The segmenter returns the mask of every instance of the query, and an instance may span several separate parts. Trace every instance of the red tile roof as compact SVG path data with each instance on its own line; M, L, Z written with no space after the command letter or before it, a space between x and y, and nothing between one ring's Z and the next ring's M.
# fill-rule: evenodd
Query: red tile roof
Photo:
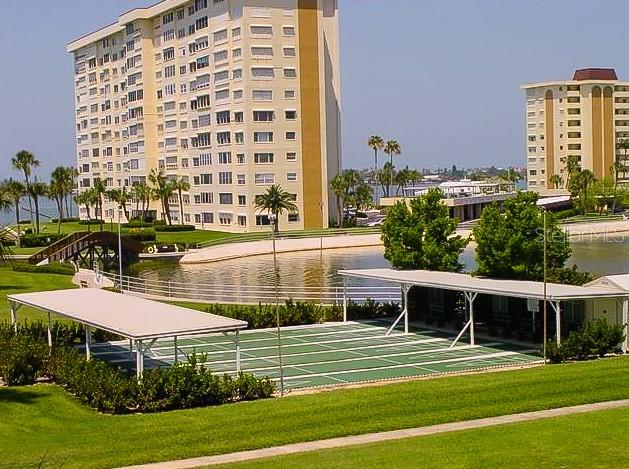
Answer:
M581 81L584 80L618 80L615 70L611 68L587 68L581 69L575 71L573 78L573 80Z

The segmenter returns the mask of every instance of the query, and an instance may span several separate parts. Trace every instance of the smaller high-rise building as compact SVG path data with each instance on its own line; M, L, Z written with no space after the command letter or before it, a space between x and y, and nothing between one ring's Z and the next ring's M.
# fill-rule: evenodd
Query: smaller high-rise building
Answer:
M543 193L564 189L568 180L567 164L570 159L582 168L592 171L597 179L615 177L614 164L618 159L624 165L629 156L619 143L629 138L629 82L620 81L614 69L600 68L588 68L575 71L572 80L527 84L521 87L526 93L526 148L528 189ZM629 182L629 172L619 171L618 180Z

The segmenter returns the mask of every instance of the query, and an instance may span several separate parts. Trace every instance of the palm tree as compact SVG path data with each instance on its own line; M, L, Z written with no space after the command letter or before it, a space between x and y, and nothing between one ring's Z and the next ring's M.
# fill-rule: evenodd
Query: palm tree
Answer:
M616 145L616 149L623 150L623 156L621 168L619 172L622 172L624 177L626 175L627 167L627 150L629 150L629 139L619 139ZM618 177L618 171L615 176ZM617 161L619 160L617 157Z
M378 168L378 151L384 149L384 141L382 137L377 135L372 135L368 140L368 145L374 152L374 170Z
M579 156L574 155L569 155L561 160L565 163L566 174L566 178L565 187L569 189L571 179L574 174L575 173L580 170Z
M337 199L337 207L339 219L339 226L342 227L343 225L345 209L353 198L357 187L362 181L363 179L359 171L352 169L348 169L335 176L330 183L331 188Z
M98 220L100 220L100 230L103 230L104 221L103 198L107 191L106 187L103 181L99 178L95 178L94 181L93 187L91 192L95 207L95 215Z
M152 196L152 191L150 187L144 182L140 182L133 185L133 196L136 201L136 212L140 212L140 202L142 206L141 214L143 223L146 219L146 213L148 210Z
M386 142L384 150L385 153L389 155L390 159L389 163L390 163L392 169L395 167L393 163L393 157L401 154L401 146L396 140L390 140ZM387 194L389 194L389 188L393 183L393 172L391 172L389 185L387 190Z
M65 167L64 170L63 184L64 192L65 212L67 217L72 217L69 202L71 196L74 191L76 184L76 179L78 176L78 170L74 167Z
M31 223L33 219L33 206L31 198L30 181L30 177L32 174L34 169L40 165L40 161L31 152L24 150L20 150L11 160L12 166L17 170L21 171L24 175L27 194L29 198L29 204Z
M173 189L178 193L178 197L180 208L180 224L183 225L184 223L184 217L183 196L182 192L188 192L190 189L190 184L187 178L177 178L173 183Z
M172 224L169 201L170 198L173 194L175 189L173 183L167 179L162 169L157 170L154 167L149 174L148 178L153 186L153 192L155 200L160 200L161 202L163 213L167 221L168 225Z
M26 194L26 190L25 185L18 181L11 178L3 183L5 189L5 193L12 201L15 211L16 228L19 232L19 224L20 202L22 197Z
M589 170L585 169L578 172L573 175L573 186L576 186L583 209L583 214L586 215L588 206L588 190L591 185L596 181L594 174Z
M274 232L279 233L279 216L285 212L294 213L298 211L297 206L293 203L294 197L291 193L285 191L278 185L273 185L268 187L266 193L257 195L255 196L254 207L259 212L265 211L274 216Z
M563 181L562 180L561 176L557 174L553 174L550 178L549 180L551 184L553 184L555 189L559 189L561 186Z
M389 198L390 194L390 187L395 176L395 170L390 162L386 162L380 170L376 174L376 180L381 186L383 190L385 197Z
M129 215L127 205L129 203L131 196L126 187L122 187L122 189L112 189L106 192L108 198L113 201L117 203L122 210L126 220L129 221Z
M40 232L40 223L39 202L39 198L48 196L48 188L46 184L35 180L30 186L30 195L33 201L35 212L35 231L38 235Z
M74 199L76 204L79 206L83 205L85 207L88 219L91 220L91 211L90 211L92 204L92 190L86 190L76 195Z
M66 168L62 167L58 167L52 172L48 190L48 196L54 200L56 204L58 212L58 234L61 230L61 224L64 217L64 208L63 206L64 198L67 192L66 187Z

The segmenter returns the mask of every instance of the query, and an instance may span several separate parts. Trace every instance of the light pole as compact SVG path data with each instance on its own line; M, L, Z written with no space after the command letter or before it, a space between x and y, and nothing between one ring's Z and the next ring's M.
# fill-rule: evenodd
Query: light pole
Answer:
M276 243L275 222L277 217L276 214L269 214L269 220L271 221L272 233L273 266L274 272L274 284L275 306L276 319L277 341L279 369L280 385L280 396L284 397L284 385L283 362L282 356L281 333L281 325L279 307L279 275L277 263L276 248Z
M121 231L121 208L119 205L118 210L118 255L119 271L120 289L120 293L123 293L123 288L122 265L122 254Z
M543 208L543 278L543 352L544 364L546 364L547 350L546 352L547 340L547 212L546 208Z

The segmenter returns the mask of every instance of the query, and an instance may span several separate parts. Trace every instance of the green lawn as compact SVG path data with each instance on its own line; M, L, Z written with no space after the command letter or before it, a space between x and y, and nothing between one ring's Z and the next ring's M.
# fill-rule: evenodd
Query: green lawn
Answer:
M629 458L629 433L621 429L629 429L629 408L623 408L508 425L393 441L389 442L285 456L222 466L231 469L258 468L274 468L297 469L321 467L358 467L366 469L421 467L442 468L473 468L506 467L519 468L564 467L589 469L595 467L625 467Z
M583 363L542 367L513 371L443 378L356 389L347 389L324 393L158 414L122 416L100 415L81 405L59 388L51 385L0 389L0 467L13 468L37 462L45 453L50 467L79 468L108 467L223 453L340 436L397 429L623 398L629 398L629 356ZM624 427L613 425L617 432Z
M66 275L16 272L7 267L0 267L0 321L7 320L10 318L8 301L6 299L6 294L23 293L38 291L65 289L77 287L71 283L71 277ZM44 319L46 314L37 310L22 306L18 313L18 319Z

